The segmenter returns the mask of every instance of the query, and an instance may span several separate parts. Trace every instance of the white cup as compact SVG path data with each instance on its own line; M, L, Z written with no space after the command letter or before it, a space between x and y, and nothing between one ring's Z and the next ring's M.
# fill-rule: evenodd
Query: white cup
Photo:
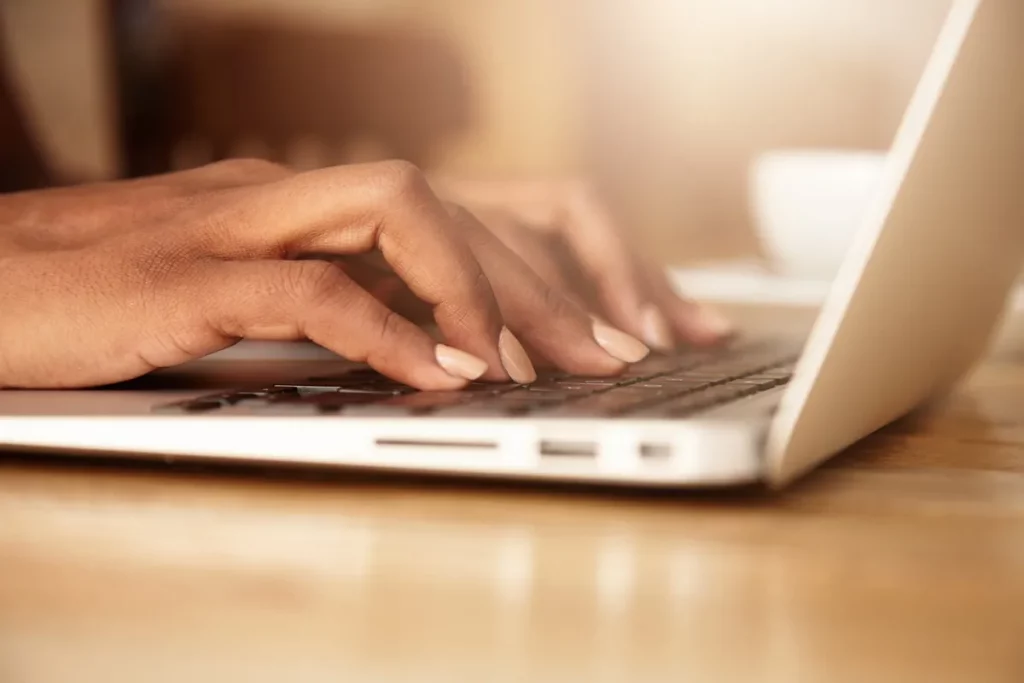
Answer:
M780 274L801 279L830 280L835 276L877 190L887 154L868 151L809 150L777 150L761 155L750 167L750 202L757 230L773 266Z

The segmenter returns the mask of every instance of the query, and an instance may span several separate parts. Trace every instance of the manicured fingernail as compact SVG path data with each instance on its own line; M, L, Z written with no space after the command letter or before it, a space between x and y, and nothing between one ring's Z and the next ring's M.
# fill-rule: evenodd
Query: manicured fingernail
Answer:
M442 344L438 344L435 349L435 356L438 363L446 372L456 377L468 380L476 380L486 372L488 366L485 361L464 351Z
M594 321L593 328L594 338L605 351L618 360L628 363L635 363L646 357L651 350L639 340L600 321Z
M696 323L697 326L709 334L720 337L726 336L732 334L734 330L733 324L722 314L710 308L704 307L700 309Z
M499 351L503 366L512 380L519 384L528 384L534 382L537 378L537 373L525 350L519 341L507 328L503 328L499 337Z
M675 347L673 335L666 318L655 306L647 304L641 310L641 323L644 340L649 346L667 352Z

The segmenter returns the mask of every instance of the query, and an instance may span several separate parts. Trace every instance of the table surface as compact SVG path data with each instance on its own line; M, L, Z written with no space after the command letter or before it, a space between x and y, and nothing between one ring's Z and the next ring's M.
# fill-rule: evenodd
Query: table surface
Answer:
M1024 678L1024 346L1013 325L983 367L949 400L873 435L780 495L753 491L658 496L398 480L339 475L42 461L24 454L0 457L0 680L8 683L66 681L604 681L1020 681ZM769 326L791 316L752 312L753 325Z

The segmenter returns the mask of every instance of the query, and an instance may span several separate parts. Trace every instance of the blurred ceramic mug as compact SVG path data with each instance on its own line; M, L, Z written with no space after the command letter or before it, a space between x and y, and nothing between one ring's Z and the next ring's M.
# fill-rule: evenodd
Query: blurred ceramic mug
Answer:
M811 150L777 150L766 153L753 162L750 175L750 194L751 208L759 236L775 269L781 274L801 279L831 280L839 268L854 236L861 225L878 188L887 154L868 151Z

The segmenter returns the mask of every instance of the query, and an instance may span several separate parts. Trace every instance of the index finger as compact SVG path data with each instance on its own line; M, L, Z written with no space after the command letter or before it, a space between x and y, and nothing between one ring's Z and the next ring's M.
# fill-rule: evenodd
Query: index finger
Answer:
M637 336L645 336L641 316L642 301L630 245L624 240L609 211L585 184L572 183L567 188L561 205L563 213L561 219L564 234L580 265L593 281L604 309L613 323Z
M469 246L451 224L451 218L416 167L403 161L322 169L227 194L223 210L204 222L203 229L208 232L207 250L227 258L289 258L311 253L349 254L364 253L377 248L413 293L433 308L436 322L449 343L487 361L489 379L509 379L501 361L499 342L504 325L492 288Z

